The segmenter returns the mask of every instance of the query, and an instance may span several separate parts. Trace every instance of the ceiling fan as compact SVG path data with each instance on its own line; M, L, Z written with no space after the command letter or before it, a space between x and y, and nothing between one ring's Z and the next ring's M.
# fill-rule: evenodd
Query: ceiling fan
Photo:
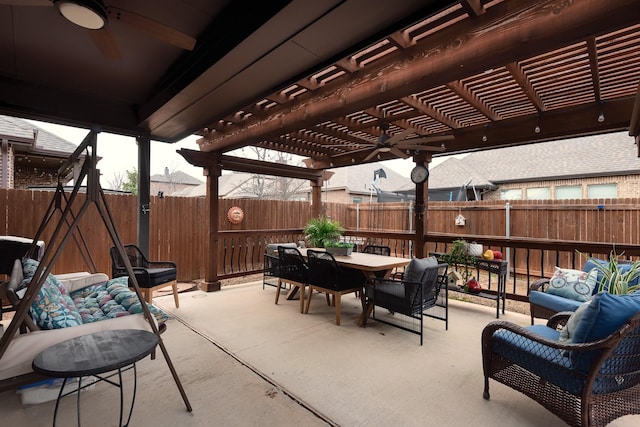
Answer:
M108 29L108 24L118 21L159 40L186 50L193 50L196 42L195 38L152 19L124 9L104 5L102 0L0 0L0 5L17 6L53 6L57 8L61 15L74 24L87 29L92 40L103 55L109 59L116 60L122 58L116 41Z
M365 162L370 160L381 153L385 153L389 152L398 157L405 159L411 156L407 151L422 151L441 152L446 149L444 144L437 146L425 144L436 142L451 140L455 137L451 135L420 136L409 138L406 137L412 134L418 134L416 129L410 128L406 129L401 132L391 136L387 132L389 128L389 123L384 121L379 124L382 132L375 143L366 143L360 144L366 147L354 150L334 156L335 157L350 155L360 152L372 150L363 160Z

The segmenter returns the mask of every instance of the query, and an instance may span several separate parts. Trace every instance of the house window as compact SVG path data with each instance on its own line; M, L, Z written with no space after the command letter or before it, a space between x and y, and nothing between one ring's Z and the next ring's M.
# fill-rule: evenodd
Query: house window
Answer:
M362 197L352 197L352 203L353 203L357 204L362 203Z
M551 198L550 193L550 188L548 187L539 187L537 188L528 188L526 191L526 199L529 200L534 200L549 199Z
M507 190L501 190L500 195L500 199L503 200L518 200L522 199L522 190L520 189L509 189Z
M587 185L587 198L617 198L617 184L596 184L592 185Z
M557 186L555 190L555 199L582 199L582 186Z

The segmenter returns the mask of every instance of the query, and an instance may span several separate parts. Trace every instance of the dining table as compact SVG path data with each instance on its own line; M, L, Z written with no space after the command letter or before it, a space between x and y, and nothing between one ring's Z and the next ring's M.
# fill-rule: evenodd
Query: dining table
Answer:
M337 263L342 267L356 269L362 272L367 279L372 279L378 277L389 278L396 268L401 268L406 266L410 263L411 259L402 257L388 256L357 252L352 252L351 255L343 256L333 256ZM367 281L360 292L360 296L363 310L361 315L357 322L359 326L366 326L365 320L369 315L370 309L367 308L365 297L366 297L365 288ZM322 248L299 248L300 253L307 260L307 249L321 251L326 250ZM287 298L290 299L295 295L291 291ZM377 276L376 273L382 273Z

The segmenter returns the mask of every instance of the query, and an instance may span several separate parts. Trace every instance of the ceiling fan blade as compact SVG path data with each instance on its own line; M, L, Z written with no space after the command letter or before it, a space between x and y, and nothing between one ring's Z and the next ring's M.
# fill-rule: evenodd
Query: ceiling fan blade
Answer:
M406 136L416 132L416 130L412 128L408 128L399 133L392 136L387 140L385 141L387 145L392 145L404 139Z
M349 151L331 156L332 158L336 158L346 156L350 156L356 153L359 153L365 151L371 150L374 147L365 147L367 148L362 148L354 150Z
M375 149L368 155L363 159L363 162L366 162L374 157L378 154L379 150L380 149Z
M407 150L425 151L438 152L442 152L446 150L446 147L442 146L417 145L404 145L401 147L397 147Z
M110 18L119 20L161 41L181 48L189 51L193 50L197 40L195 38L156 21L138 14L122 9L115 7L107 7Z
M91 39L103 56L111 60L117 60L121 59L121 55L120 50L117 43L115 39L107 29L105 28L98 30L87 30Z
M389 151L398 157L405 159L409 158L410 156L403 151L400 150L400 149L393 147L391 147Z

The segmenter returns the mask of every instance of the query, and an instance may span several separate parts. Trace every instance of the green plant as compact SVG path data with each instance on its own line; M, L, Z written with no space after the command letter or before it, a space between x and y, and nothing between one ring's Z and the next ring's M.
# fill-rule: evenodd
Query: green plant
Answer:
M332 241L336 241L344 234L344 230L339 222L326 217L319 217L309 220L303 231L309 247L325 247L326 243Z
M347 248L353 248L354 245L352 243L336 241L335 240L332 240L325 242L324 246L327 247Z
M600 259L589 257L578 251L579 254L591 261L602 277L598 285L598 292L607 292L611 294L621 295L632 293L640 289L640 284L629 285L640 277L640 260L634 261L627 270L620 266L620 259L624 253L617 255L613 249L610 253L608 263Z
M452 246L450 252L446 253L442 256L442 260L457 270L462 277L464 285L468 281L473 271L468 268L474 265L476 257L468 253L467 242L463 239L457 239L452 242Z

